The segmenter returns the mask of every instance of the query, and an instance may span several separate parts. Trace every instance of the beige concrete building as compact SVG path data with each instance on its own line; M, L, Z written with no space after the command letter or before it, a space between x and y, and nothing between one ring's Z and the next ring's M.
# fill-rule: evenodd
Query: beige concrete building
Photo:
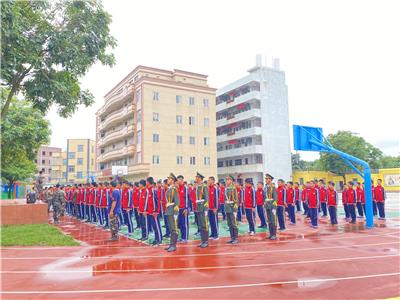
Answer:
M37 157L35 160L38 172L39 171L44 169L45 183L53 184L57 182L57 181L61 176L62 161L60 158L62 149L57 147L47 146L41 146L37 153Z
M216 89L209 87L207 83L207 76L195 73L179 70L170 71L142 66L138 66L111 90L105 97L105 104L97 113L97 133L96 137L97 165L99 172L99 180L110 177L112 173L112 166L128 166L128 179L136 180L150 175L157 179L164 178L171 172L184 175L187 180L193 179L197 170L205 176L216 176L217 172L216 147L215 95Z

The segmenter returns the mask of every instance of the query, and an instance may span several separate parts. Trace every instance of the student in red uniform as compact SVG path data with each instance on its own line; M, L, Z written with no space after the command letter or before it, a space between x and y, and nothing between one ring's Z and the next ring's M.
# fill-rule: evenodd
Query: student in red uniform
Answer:
M246 217L248 223L249 229L249 234L254 236L255 232L255 223L253 213L254 209L255 211L256 203L256 193L252 183L252 179L248 177L245 181L244 198L244 205Z
M301 199L301 192L299 188L299 183L295 181L293 187L295 192L295 196L296 212L301 212L301 203L300 205Z
M286 186L287 200L288 216L289 214L290 223L291 225L295 225L296 224L295 211L295 190L293 187L293 182L289 181L288 181Z
M89 211L88 198L89 200L89 190L88 185L90 184L87 184L83 185L83 193L82 200L84 208L83 215L84 220L85 218L85 222L90 222L89 219L90 216Z
M128 236L132 234L133 232L133 226L132 221L130 217L129 211L131 210L129 200L130 202L129 195L129 184L126 180L125 182L124 180L122 188L121 203L122 212L123 216L124 224L126 224L128 228Z
M377 180L377 185L374 190L377 207L379 214L379 219L384 220L385 220L385 210L384 206L386 198L385 190L384 189L382 185L382 180L380 179Z
M344 209L345 215L346 222L347 220L348 222L350 218L350 214L348 209L347 200L347 194L348 188L346 184L344 184L342 191L342 204Z
M218 212L221 212L223 220L227 219L226 218L225 209L225 182L221 180L220 182L219 180L219 208Z
M361 201L364 215L366 215L365 199L366 198L365 194L365 190L364 181L362 184L362 189L363 191L361 197Z
M356 204L356 192L353 188L354 184L352 181L348 181L348 186L346 194L347 195L346 200L348 211L350 215L351 219L350 223L355 224L356 222L356 214L355 210Z
M189 210L188 212L189 206L189 194L187 186L184 183L184 176L182 175L178 175L180 176L177 176L178 181L177 182L177 188L180 200L179 206L179 210L178 219L177 221L181 236L179 240L177 241L183 242L187 242L189 237Z
M139 212L138 207L139 209L139 201L140 195L139 182L135 182L134 184L133 191L133 200L134 214L136 223L136 227L134 228L138 229L141 228Z
M244 213L244 207L243 203L244 199L244 189L240 182L239 183L239 179L236 184L237 193L238 199L238 204L237 219L238 222L242 223L242 216Z
M373 180L371 180L372 197L373 211L373 215L376 216L377 216L378 212L377 211L377 202L376 200L375 189Z
M306 182L306 185L302 184L301 198L304 211L303 215L306 215L308 218L308 212L309 208L308 207L307 198L308 188L309 182Z
M337 219L337 205L338 201L337 193L334 188L335 185L334 182L329 181L331 182L328 182L327 196L327 200L328 208L331 224L334 225L338 224Z
M212 176L210 176L207 183L208 187L208 197L209 195L208 202L209 207L208 212L208 218L210 226L211 232L211 234L209 238L213 240L219 240L218 220L219 196L219 190L215 183L215 178Z
M95 192L95 201L94 207L95 205L95 211L97 219L101 227L102 226L104 225L102 216L100 208L100 197L101 183L100 183L96 185Z
M358 215L359 218L365 217L364 216L362 204L362 198L364 194L364 192L360 182L357 182L356 193L356 204Z
M81 188L81 184L78 184L76 190L76 196L77 212L77 218L80 219L81 219L81 202L82 196L81 198L82 193Z
M103 218L104 229L108 229L109 228L108 211L107 209L109 201L110 194L108 186L108 182L104 184L100 183L100 200L99 207L101 212L102 220Z
M322 217L327 217L327 194L326 190L325 183L321 178L319 181L318 189L319 189L320 202L321 210L323 214Z
M286 199L287 201L287 196L285 187L285 183L283 179L279 179L278 182L278 186L276 190L277 194L277 208L276 212L278 220L279 226L279 230L284 232L285 228L285 207L287 206Z
M264 205L266 196L265 193L264 189L263 182L258 182L257 184L256 195L256 199L257 213L261 223L259 227L258 225L258 228L267 228L266 219L264 209Z
M144 241L148 239L148 224L147 211L148 191L146 188L146 181L142 179L142 180L139 181L139 201L138 210L140 218L140 223L142 235L140 241Z
M148 177L146 180L147 198L145 204L145 210L147 213L150 227L154 233L155 239L152 244L152 246L159 246L162 241L162 234L159 219L158 220L159 202L157 196L156 190L154 188L155 183L152 177Z
M315 184L310 184L309 188L307 190L307 195L306 195L308 206L308 212L311 222L313 228L316 229L318 228L318 208L320 204L319 193L319 189L315 187Z
M166 238L169 237L170 237L170 229L168 223L168 215L166 215L167 207L167 191L169 186L168 185L168 179L164 179L162 182L162 188L160 192L161 202L160 208L162 211L164 222L164 227L166 228L166 232L165 235L162 236Z

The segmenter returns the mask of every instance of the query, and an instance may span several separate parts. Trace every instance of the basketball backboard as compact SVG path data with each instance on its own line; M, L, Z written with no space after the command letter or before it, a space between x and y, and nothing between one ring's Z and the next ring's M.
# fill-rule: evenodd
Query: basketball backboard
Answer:
M120 176L127 175L128 173L128 167L126 166L112 166L112 175L116 175Z
M297 125L293 125L293 130L294 148L295 150L306 151L325 151L322 147L310 142L313 140L317 142L324 143L324 139L323 135L322 128Z

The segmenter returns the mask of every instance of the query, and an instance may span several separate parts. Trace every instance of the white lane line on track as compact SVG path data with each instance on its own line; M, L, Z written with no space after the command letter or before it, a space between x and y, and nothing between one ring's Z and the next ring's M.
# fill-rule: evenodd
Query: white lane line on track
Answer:
M214 289L241 288L247 287L268 286L272 285L293 284L300 284L309 283L337 281L374 278L382 277L399 276L400 272L394 273L385 273L343 277L315 279L292 280L288 281L266 282L245 284L229 285L203 286L186 287L164 288L133 289L114 289L92 290L66 290L44 291L0 291L1 294L75 294L106 293L118 293L141 292L177 291L205 290Z
M267 263L257 264L235 265L214 266L204 267L171 268L167 268L157 269L156 268L150 269L117 270L104 270L94 271L92 272L99 273L130 273L153 272L176 271L210 270L221 269L234 269L245 268L262 267L266 267L292 265L314 263L337 262L359 260L379 259L386 258L399 257L400 255L382 255L378 256L373 256L338 258L331 259L311 260L293 261L289 262ZM1 274L36 274L63 273L87 273L87 270L49 270L47 271L33 270L31 271L0 271Z
M274 244L281 244L301 242L314 242L335 240L358 239L366 238L371 237L395 237L392 235L398 232L390 232L392 233L378 234L380 235L369 234L365 234L358 236L352 236L342 237L345 233L336 234L337 235L341 235L341 237L328 238L327 239L319 238L309 238L289 240L284 240L268 241L270 240L260 241L242 242L237 246L248 246L252 245L265 244L269 245ZM90 249L117 249L121 248L125 249L129 248L136 249L149 249L152 247L150 245L146 246L125 246L90 245L86 246L72 246L50 247L28 247L30 246L22 247L0 247L0 251L7 250L78 250L84 247ZM187 248L196 247L200 240L196 240L192 241L191 240L191 244L179 244L178 248ZM209 247L219 247L223 246L232 247L232 245L226 244L210 244ZM167 246L167 243L162 245Z
M25 257L7 258L1 257L1 260L37 260L52 259L75 258L82 258L82 260L111 258L116 259L132 259L155 258L168 258L191 257L214 256L221 256L259 254L272 253L276 252L280 253L285 252L295 252L302 251L319 250L334 249L353 248L357 248L374 246L391 245L395 244L399 245L399 242L387 242L385 243L376 243L370 244L350 245L334 246L320 247L308 248L286 249L267 250L247 251L226 252L210 253L186 254L155 255L138 255L114 256L110 255L102 256L87 257L77 256L69 256L47 257Z

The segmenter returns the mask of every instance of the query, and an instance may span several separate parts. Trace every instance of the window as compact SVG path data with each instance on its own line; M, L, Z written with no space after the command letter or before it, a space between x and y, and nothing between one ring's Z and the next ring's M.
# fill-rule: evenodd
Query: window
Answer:
M67 159L63 159L63 165L66 165L67 163Z
M209 118L207 117L205 118L204 119L204 126L207 127L209 126Z
M71 159L75 159L75 152L68 152L68 158Z
M45 156L46 155L46 151L42 151L42 155Z
M158 101L159 99L159 92L153 91L153 99L154 101Z
M196 158L193 156L191 156L190 159L190 165L195 165L196 163Z
M65 180L67 177L67 173L65 172L63 172L62 175Z
M153 134L153 141L154 143L158 143L159 141L159 134Z
M124 141L125 146L128 145L128 140L126 138Z
M210 165L210 157L204 157L204 165Z
M84 151L83 148L84 146L80 144L79 144L77 148L78 153L79 152L83 152Z
M113 143L112 148L115 149L115 144L114 145Z
M78 166L79 165L83 165L83 158L78 158L77 161Z
M249 164L249 159L247 158L245 158L245 165Z
M159 155L153 155L152 162L153 164L158 165L160 161Z
M141 131L138 131L137 134L137 144L141 144Z
M141 121L141 116L142 118L141 114L141 110L138 110L137 113L137 122L140 123Z
M223 167L223 161L218 161L218 165L219 169L221 167Z
M42 160L42 165L45 165L45 160Z
M203 99L203 103L204 107L208 107L209 105L209 100L207 99Z
M77 172L77 179L82 179L83 177L83 173L81 172Z
M68 172L75 172L75 167L70 165L68 167Z
M155 113L154 111L153 116L153 120L154 122L158 122L159 120L159 113Z
M195 117L191 116L189 116L189 125L194 125L195 123Z
M182 144L183 139L182 136L178 135L177 138L177 144Z
M49 156L52 156L52 152L49 152Z
M178 95L176 95L176 103L179 104L182 102L182 96Z
M178 124L182 124L182 116L181 115L177 115L176 118L176 123Z
M177 155L176 160L177 165L182 165L183 163L183 157L182 156L178 156Z
M194 145L195 143L195 137L194 136L190 136L189 139L189 144Z
M141 154L141 152L137 152L136 157L136 159L137 163L141 163L142 159Z
M242 165L242 160L240 159L236 159L235 161L235 165Z
M205 146L209 145L210 141L209 137L204 137L204 144Z
M195 104L195 98L193 97L189 97L189 105L194 106Z

